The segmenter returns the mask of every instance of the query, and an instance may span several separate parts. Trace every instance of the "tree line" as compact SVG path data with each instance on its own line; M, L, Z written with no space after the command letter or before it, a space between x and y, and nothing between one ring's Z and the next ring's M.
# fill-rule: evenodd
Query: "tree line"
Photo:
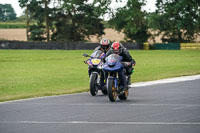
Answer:
M16 20L16 14L12 6L10 5L12 4L0 4L0 21L4 22L9 21Z
M25 9L26 22L27 28L27 36L28 40L37 41L85 41L85 39L90 37L90 35L95 35L100 38L104 33L105 26L105 14L110 15L110 17L106 24L118 31L123 32L125 36L124 40L128 42L146 42L150 38L154 38L160 34L163 42L193 42L196 35L199 35L200 27L200 0L156 0L156 12L149 13L142 8L145 4L147 0L127 0L126 5L117 9L114 12L111 7L112 0L18 0L21 7ZM122 0L115 0L119 3L125 2ZM156 32L156 34L152 34L151 30Z

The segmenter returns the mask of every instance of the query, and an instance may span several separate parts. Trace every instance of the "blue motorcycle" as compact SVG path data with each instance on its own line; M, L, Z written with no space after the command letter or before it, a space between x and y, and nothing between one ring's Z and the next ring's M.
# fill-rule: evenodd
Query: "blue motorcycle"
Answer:
M88 54L83 54L83 56L87 57L91 57L87 60L83 62L86 64L88 64L88 70L90 78L90 92L92 96L98 95L97 94L99 89L100 90L101 90L103 94L107 94L107 90L105 86L104 79L104 72L102 68L102 67L104 63L105 55L106 57L105 53L100 50L98 50L94 52L90 55L92 56L86 55Z
M103 66L103 70L108 74L106 88L107 86L108 96L110 101L112 102L116 101L117 97L121 100L126 100L128 97L129 92L127 84L127 82L125 83L127 87L125 89L121 89L120 86L120 82L121 82L118 74L119 72L123 72L126 79L127 76L125 74L125 70L124 66L126 62L120 62L122 61L122 57L116 54L111 54L106 58L106 62Z

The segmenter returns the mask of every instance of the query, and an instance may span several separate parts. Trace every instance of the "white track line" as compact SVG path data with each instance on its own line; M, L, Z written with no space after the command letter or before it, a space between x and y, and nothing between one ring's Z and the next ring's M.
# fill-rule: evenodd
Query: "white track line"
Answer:
M194 75L192 76L187 76L172 78L164 79L152 81L142 82L134 83L129 86L131 87L140 87L153 85L160 84L171 83L180 82L193 80L200 79L200 75Z
M106 124L115 125L200 125L200 122L97 122L81 121L74 121L54 122L55 121L50 122L40 121L18 121L14 122L10 121L11 122L7 121L0 121L0 124L104 124L108 125Z
M172 107L182 108L189 107L200 107L200 104L134 104L120 103L114 104L116 103L76 103L72 104L68 103L64 104L66 103L59 104L61 103L52 103L54 104L50 103L22 103L15 102L11 103L8 104L12 105L32 105L30 106L37 105L44 105L42 106L48 105L63 106L143 106L158 107L167 107L165 106Z

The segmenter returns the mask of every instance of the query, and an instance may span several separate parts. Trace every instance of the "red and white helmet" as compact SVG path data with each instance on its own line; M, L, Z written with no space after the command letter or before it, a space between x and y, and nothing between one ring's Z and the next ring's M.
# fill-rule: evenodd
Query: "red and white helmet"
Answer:
M122 47L120 43L118 42L114 42L111 47L112 53L116 54L120 54L122 51Z
M110 40L106 39L108 38L103 38L102 40L101 38L100 44L103 45L109 45L110 44Z
M106 50L109 49L110 45L110 40L106 39L108 38L103 38L102 40L101 38L100 44L102 49Z

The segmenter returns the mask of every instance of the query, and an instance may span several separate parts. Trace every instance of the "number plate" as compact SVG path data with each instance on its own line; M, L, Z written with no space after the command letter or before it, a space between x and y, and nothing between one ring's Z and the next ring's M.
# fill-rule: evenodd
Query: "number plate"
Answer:
M97 65L99 64L101 60L99 59L92 59L92 64Z

